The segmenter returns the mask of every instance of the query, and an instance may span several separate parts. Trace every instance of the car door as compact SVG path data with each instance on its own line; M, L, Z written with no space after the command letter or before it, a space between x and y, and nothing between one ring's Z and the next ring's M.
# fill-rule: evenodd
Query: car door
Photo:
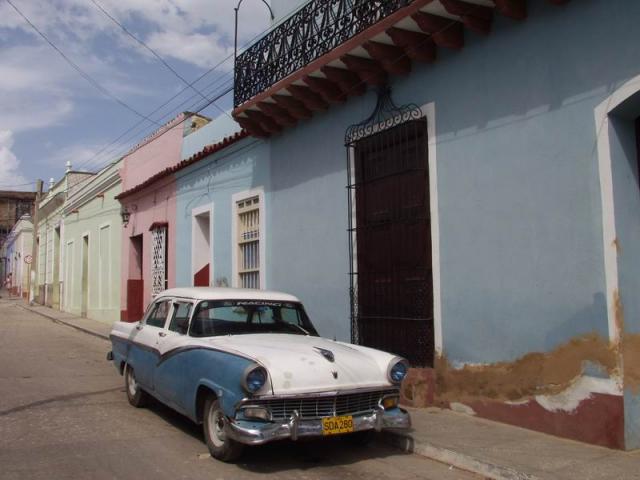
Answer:
M150 391L154 390L153 378L153 374L159 359L158 343L171 309L172 304L170 299L162 298L155 301L151 306L142 321L137 325L132 339L133 343L128 358L128 362L134 369L137 381L146 389Z
M154 386L159 397L178 406L184 408L184 394L188 386L184 383L189 379L184 370L185 366L178 354L181 348L188 345L189 339L187 335L189 324L189 320L193 310L193 304L190 300L174 299L172 303L172 307L169 321L158 337L158 350L160 354L160 360L154 372Z

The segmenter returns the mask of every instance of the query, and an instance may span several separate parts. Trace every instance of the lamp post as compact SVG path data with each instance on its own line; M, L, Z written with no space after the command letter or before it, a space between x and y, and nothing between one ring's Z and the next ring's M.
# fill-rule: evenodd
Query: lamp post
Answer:
M238 5L234 8L235 16L235 20L234 43L234 87L237 74L236 69L237 47L238 27L238 13L243 0L239 0ZM273 22L274 19L274 15L272 10L270 6L266 0L260 0L265 4L269 11L270 17Z

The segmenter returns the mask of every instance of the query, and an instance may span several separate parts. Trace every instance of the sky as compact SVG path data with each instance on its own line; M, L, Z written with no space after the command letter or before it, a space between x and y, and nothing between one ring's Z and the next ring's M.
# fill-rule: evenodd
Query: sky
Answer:
M206 73L193 87L209 98L231 86L235 0L10 0L60 50L103 89L129 107L125 107L93 86L75 70L4 0L0 0L0 189L33 190L36 179L42 179L46 186L50 177L57 181L64 175L66 161L71 161L74 170L96 171L122 156L133 145L156 129L157 125L136 115L133 110L162 125L180 112L198 110L205 102L200 94L189 88L146 49L129 36L97 7L96 3L134 35L148 45L189 83ZM249 42L271 25L268 10L259 0L245 0L240 11L239 46ZM201 112L213 118L232 108L232 94L228 94L214 105ZM175 99L161 109L156 109L176 95Z

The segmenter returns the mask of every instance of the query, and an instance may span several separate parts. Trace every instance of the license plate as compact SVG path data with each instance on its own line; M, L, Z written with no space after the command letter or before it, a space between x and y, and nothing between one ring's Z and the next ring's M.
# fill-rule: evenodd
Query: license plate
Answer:
M353 420L352 416L341 416L337 417L328 417L322 418L323 435L332 435L337 434L348 433L353 432Z

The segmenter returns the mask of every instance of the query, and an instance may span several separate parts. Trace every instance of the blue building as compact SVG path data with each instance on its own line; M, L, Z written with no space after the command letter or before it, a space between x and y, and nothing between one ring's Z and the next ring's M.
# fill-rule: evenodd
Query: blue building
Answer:
M192 157L175 173L177 197L177 285L207 284L279 289L300 296L322 335L385 349L406 356L415 367L403 388L406 403L418 406L435 403L490 418L596 444L629 449L640 447L640 194L638 168L640 97L639 3L631 0L548 1L544 0L388 0L384 2L272 0L277 20L270 32L238 56L233 116L246 132L209 148L234 129L213 121L184 142L183 157Z

